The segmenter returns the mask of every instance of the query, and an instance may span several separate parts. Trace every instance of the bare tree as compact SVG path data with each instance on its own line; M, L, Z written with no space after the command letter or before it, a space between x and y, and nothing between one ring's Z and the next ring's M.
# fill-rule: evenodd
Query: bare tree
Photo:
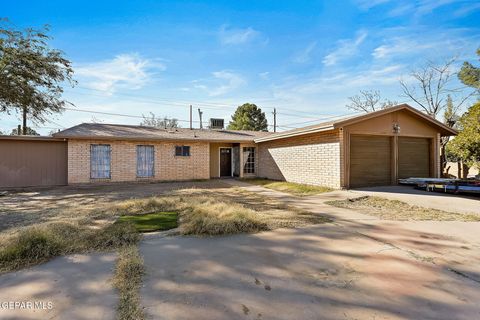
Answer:
M452 58L441 64L436 64L430 61L416 70L411 71L410 76L415 80L414 83L409 85L405 80L399 80L402 88L404 96L415 102L423 111L435 119L443 110L444 122L447 126L454 127L458 119L458 113L461 107L475 92L474 90L467 94L463 94L465 87L456 88L452 88L451 81L456 78L456 73L453 69L453 65L457 59ZM441 167L443 172L446 166L447 161L446 156L446 146L450 139L448 136L441 138ZM451 96L458 97L454 100Z
M179 127L178 120L174 118L170 119L166 117L162 118L157 118L155 114L151 112L150 111L150 116L148 116L142 115L144 119L142 121L140 124L142 126L147 126L160 128L169 129L173 128L177 128Z
M348 98L352 102L346 105L347 108L356 111L369 113L383 109L393 106L397 104L397 102L388 100L386 99L382 99L379 91L375 90L361 90L359 94Z
M402 88L404 96L412 100L426 113L435 119L447 105L448 96L455 95L462 92L464 88L451 88L451 82L456 74L452 67L456 60L453 57L442 64L436 64L430 61L425 64L424 66L410 72L410 76L415 80L414 83L409 85L404 79L400 80L400 84ZM472 96L473 92L458 98L455 102L452 99L453 109L453 113L456 113L467 100Z

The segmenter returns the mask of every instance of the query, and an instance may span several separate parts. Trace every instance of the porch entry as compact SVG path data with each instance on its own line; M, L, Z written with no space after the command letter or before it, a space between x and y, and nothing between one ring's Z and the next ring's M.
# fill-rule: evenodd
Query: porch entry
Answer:
M228 177L232 176L232 148L220 148L220 177Z

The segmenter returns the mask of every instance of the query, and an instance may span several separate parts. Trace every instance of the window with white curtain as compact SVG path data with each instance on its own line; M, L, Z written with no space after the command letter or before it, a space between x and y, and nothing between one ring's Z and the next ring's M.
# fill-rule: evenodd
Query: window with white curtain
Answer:
M255 147L244 147L243 150L243 172L246 174L254 174L255 172Z
M154 146L148 145L137 145L137 177L154 177Z
M90 152L90 163L91 179L111 179L111 146L103 144L92 144Z

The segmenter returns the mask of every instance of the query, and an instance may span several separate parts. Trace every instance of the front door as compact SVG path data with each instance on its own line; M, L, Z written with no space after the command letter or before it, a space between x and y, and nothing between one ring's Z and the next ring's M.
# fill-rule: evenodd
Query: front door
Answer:
M232 161L232 150L229 148L220 148L220 176L223 177L227 176L231 176L232 174L231 170L232 164L231 159Z

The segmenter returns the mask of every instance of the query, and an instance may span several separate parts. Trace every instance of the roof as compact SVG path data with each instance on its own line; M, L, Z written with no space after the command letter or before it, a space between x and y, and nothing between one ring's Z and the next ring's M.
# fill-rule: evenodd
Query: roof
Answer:
M267 136L255 138L255 142L262 142L297 136L301 135L332 130L336 129L359 122L390 113L402 110L405 110L422 119L438 129L442 136L447 136L456 135L457 131L449 127L435 119L412 107L407 104L403 104L381 110L364 114L341 118L309 126L272 134Z
M241 142L253 142L255 138L264 137L272 133L267 132L236 130L191 129L183 128L164 129L152 127L129 125L124 125L97 123L82 123L82 124L72 127L54 134L54 138L79 139L128 140L181 140L196 141Z

